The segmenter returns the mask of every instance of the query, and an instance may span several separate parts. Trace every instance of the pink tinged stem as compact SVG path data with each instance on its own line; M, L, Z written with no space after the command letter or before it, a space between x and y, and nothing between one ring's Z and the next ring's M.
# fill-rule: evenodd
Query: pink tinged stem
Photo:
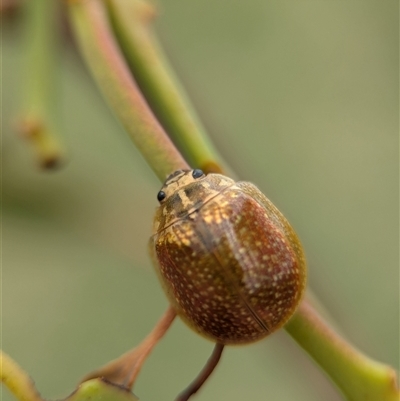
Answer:
M139 89L130 72L114 37L109 23L105 6L102 1L92 0L69 0L70 16L77 43L85 60L104 96L142 154L153 169L159 179L163 181L167 175L176 170L189 168L188 164L177 150L152 112Z
M175 312L170 306L154 328L142 342L140 345L99 369L85 376L82 382L92 379L101 377L117 385L130 389L132 388L139 373L145 361L153 349L165 334L169 328L176 316Z
M187 401L194 394L199 390L212 373L216 367L221 357L224 348L224 344L217 343L215 346L212 354L205 365L200 373L196 378L176 399L176 401Z

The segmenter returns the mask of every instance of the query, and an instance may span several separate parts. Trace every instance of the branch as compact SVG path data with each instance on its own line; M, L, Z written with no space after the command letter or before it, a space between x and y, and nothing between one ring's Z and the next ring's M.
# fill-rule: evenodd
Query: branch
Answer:
M111 107L140 151L161 181L165 179L168 174L179 169L189 169L188 165L171 141L153 114L132 77L115 40L109 23L105 7L102 1L92 0L70 0L68 3L72 25L77 43L91 72Z
M0 380L11 392L19 401L45 401L39 394L33 382L23 369L13 360L6 354L0 350ZM138 401L138 398L125 388L114 385L102 379L98 379L89 380L81 384L65 401Z
M171 137L194 167L200 168L206 172L222 172L221 159L208 136L177 77L170 66L151 28L150 23L155 14L154 8L144 0L107 0L110 12L111 19L115 33L131 70L150 106Z
M396 380L396 372L390 367L375 361L367 357L343 339L320 317L307 299L305 299L289 322L284 327L293 338L321 367L343 392L348 400L353 401L399 401L400 397L399 389Z
M43 401L35 387L33 382L27 374L15 361L10 358L7 354L0 350L0 361L1 365L0 374L1 381L7 386L10 391L15 397L21 401Z
M140 150L161 180L174 169L188 167L170 141L145 102L130 74L119 50L112 36L105 9L100 1L86 0L70 1L71 15L79 43L91 69L106 97L129 132ZM224 165L222 159L203 144L209 143L203 130L193 123L192 110L185 100L172 77L163 57L147 29L147 22L139 8L139 0L108 0L113 20L114 26L131 64L132 69L155 109L162 114L169 110L168 124L177 125L175 130L170 129L190 160L202 160L205 164L208 159L217 167ZM284 329L312 356L339 387L350 401L394 401L399 395L393 370L366 357L333 331L318 315L306 299ZM170 103L166 95L172 90L174 100ZM192 124L182 125L180 121L192 121ZM132 24L128 27L127 20Z
M57 114L55 98L56 87L55 78L57 69L55 65L56 53L56 12L58 5L54 0L35 0L24 5L26 9L27 26L26 39L28 50L26 64L27 81L23 88L24 92L25 108L19 120L18 127L23 137L31 143L41 167L48 169L59 165L63 157L64 151L56 134L57 130L56 116Z

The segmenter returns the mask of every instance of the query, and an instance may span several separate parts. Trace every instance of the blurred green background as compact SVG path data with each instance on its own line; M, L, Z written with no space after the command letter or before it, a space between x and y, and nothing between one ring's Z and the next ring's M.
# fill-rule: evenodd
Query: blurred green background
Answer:
M371 357L399 368L398 109L398 1L249 0L189 1L157 0L159 12L156 24L160 39L217 146L242 179L255 182L291 221L305 246L309 264L309 283L346 337ZM15 134L12 127L23 100L24 49L20 26L17 22L3 26L2 70L3 192L2 251L2 337L3 348L31 374L44 398L61 399L69 394L84 374L116 357L139 342L149 332L168 305L151 267L146 248L160 184L108 109L76 54L66 43L60 62L60 98L63 140L68 148L68 163L56 173L39 172L29 148ZM216 372L195 400L280 400L337 401L342 398L312 361L283 330L252 346L227 348ZM134 392L143 400L170 400L196 376L211 352L213 346L177 321L151 356L138 379ZM4 389L4 401L13 399Z

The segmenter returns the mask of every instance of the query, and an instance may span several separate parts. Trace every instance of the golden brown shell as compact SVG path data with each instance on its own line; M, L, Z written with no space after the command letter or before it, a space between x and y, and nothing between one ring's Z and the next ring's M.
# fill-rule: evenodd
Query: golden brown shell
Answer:
M211 174L194 179L191 171L179 171L170 176L162 188L166 196L157 211L154 223L154 231L150 241L150 248L158 274L169 299L179 316L193 329L213 341L225 344L238 344L252 342L264 337L285 324L295 311L305 287L306 271L304 255L296 234L283 216L266 197L252 183L236 182L219 174Z

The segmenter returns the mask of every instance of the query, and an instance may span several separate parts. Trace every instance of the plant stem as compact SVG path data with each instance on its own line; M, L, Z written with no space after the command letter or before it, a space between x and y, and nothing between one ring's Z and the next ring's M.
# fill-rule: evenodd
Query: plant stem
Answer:
M88 66L107 100L138 148L160 180L164 181L167 175L176 170L190 168L186 162L170 140L150 109L133 79L114 38L103 2L96 0L69 0L70 17L77 42Z
M95 378L103 378L116 385L122 386L124 388L131 389L134 384L139 373L145 361L151 352L165 334L176 317L176 312L170 306L153 329L139 345L116 359L108 363L104 366L90 373L83 378L82 382Z
M183 391L179 394L175 401L188 401L204 384L213 372L218 364L222 355L225 345L218 343L216 343L213 350L212 354L205 365L202 370L192 383Z
M21 401L43 401L36 389L33 382L23 369L13 360L5 353L0 350L0 374L1 380L10 391L17 398Z
M63 401L139 401L139 399L134 395L132 393L121 387L113 384L101 378L90 380L83 383L68 397Z
M71 17L79 44L92 72L114 110L146 159L161 180L174 169L189 168L152 113L133 80L112 35L103 2L95 0L70 0ZM399 395L393 370L366 357L333 331L318 315L309 302L305 299L295 315L285 327L289 334L312 356L339 387L350 401L394 401ZM124 47L133 47L148 46L147 50L132 49L131 63L137 56L140 69L151 69L153 64L158 65L155 75L157 80L151 74L141 79L143 87L147 85L157 92L158 85L165 86L160 92L168 92L169 85L175 85L173 80L169 82L158 69L163 64L156 61L160 54L152 48L154 44L145 29L136 27L134 32L135 38L120 40ZM205 152L204 160L211 160L218 166L224 165L219 156L215 154L209 159L210 153L200 144L205 134L199 130L200 135L194 135L189 125L183 127L184 134L176 130L186 152L191 158L196 161L196 144L202 149L199 153ZM171 114L192 113L184 100L179 107L169 109ZM122 17L119 8L113 11L115 25L121 24ZM180 116L174 115L169 117L172 125L179 121ZM108 0L110 5L123 5L122 0ZM132 25L140 25L139 15L131 20ZM166 111L167 107L162 99L157 106Z
M342 391L349 401L399 401L399 390L397 386L395 371L390 367L372 360L353 347L336 333L317 313L306 298L302 303L295 314L285 327L287 331L293 338L323 369Z
M169 64L153 33L149 22L154 16L156 10L144 0L107 0L114 29L119 42L132 72L145 97L170 136L194 167L202 169L206 172L222 172L221 159L212 143L207 136L204 128L198 118L184 90Z
M56 12L59 5L53 0L36 0L25 4L26 10L27 26L26 39L28 48L26 66L27 81L24 87L25 110L20 119L19 127L23 137L30 141L35 151L40 165L45 168L52 168L59 164L63 156L63 149L56 135L57 127L56 118L57 114L55 96L57 87L55 78L57 69L55 65L56 55Z

